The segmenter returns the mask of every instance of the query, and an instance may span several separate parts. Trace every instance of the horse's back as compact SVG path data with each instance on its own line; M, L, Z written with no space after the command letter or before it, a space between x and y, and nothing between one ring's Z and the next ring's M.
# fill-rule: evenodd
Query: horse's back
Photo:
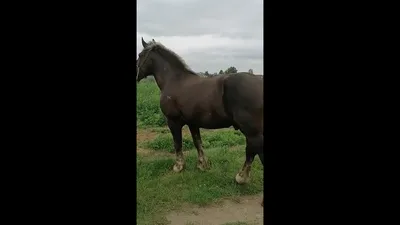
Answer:
M231 106L236 106L245 107L249 109L256 109L263 108L263 82L260 82L260 78L243 74L235 74L237 75L226 76L224 82L224 98L227 104Z
M227 76L224 81L224 91L223 98L225 110L231 117L234 122L235 126L239 128L245 135L250 134L263 133L263 83L258 77L241 74Z

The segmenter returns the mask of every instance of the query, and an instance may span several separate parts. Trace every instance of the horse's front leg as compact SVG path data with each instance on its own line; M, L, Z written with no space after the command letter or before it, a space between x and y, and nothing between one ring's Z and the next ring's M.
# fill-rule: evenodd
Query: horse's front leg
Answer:
M185 161L183 156L182 147L182 124L176 121L175 121L168 119L167 124L168 122L168 126L173 137L175 151L176 153L176 161L173 167L173 169L175 172L179 172L183 170L185 165Z
M190 131L192 136L193 142L196 148L198 153L198 157L197 168L198 168L203 171L209 169L210 165L208 161L206 156L204 154L200 132L199 128L195 126L189 126Z

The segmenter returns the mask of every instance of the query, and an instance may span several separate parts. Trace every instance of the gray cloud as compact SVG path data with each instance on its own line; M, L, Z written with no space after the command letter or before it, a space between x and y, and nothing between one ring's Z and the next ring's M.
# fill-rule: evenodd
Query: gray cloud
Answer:
M217 72L221 69L225 70L228 66L234 66L240 71L246 71L252 67L255 73L261 74L263 70L263 0L220 0L216 1L212 0L137 0L137 26L138 38L137 42L139 52L142 48L140 41L141 36L144 36L145 40L153 38L172 50L181 55L192 69L199 72L207 70L210 72ZM215 42L215 44L210 44L210 42Z

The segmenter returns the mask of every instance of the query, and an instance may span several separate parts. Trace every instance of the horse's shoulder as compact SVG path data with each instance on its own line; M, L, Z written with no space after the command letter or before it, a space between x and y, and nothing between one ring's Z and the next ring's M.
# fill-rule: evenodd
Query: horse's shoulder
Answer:
M170 102L176 98L173 93L169 92L162 92L160 96L160 101L163 102Z

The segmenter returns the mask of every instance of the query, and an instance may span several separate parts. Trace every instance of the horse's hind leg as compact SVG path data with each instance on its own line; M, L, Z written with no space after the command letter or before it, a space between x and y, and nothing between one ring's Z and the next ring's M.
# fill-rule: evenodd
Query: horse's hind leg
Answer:
M246 137L246 159L244 164L240 172L236 175L235 179L237 183L242 184L249 182L249 176L251 168L252 162L254 161L254 157L258 154L262 154L263 150L263 128L262 119L263 117L262 112L255 112L251 113L244 110L236 110L233 114L234 121L238 126L241 131Z
M258 154L259 157L263 165L264 165L264 158L263 151L260 151L262 152ZM263 199L261 205L262 206L263 206L264 198Z
M182 171L185 165L185 163L182 150L182 129L183 125L180 123L179 122L168 119L168 126L173 137L175 151L176 153L176 161L173 167L174 172L178 172Z
M193 142L196 148L198 153L198 157L197 168L198 168L203 171L209 169L210 166L208 162L207 158L204 154L200 132L199 128L194 126L189 126L190 131L192 136Z
M247 183L249 180L250 171L252 162L253 162L255 155L258 154L263 165L264 164L263 147L263 134L246 135L245 133L246 137L246 160L242 169L236 176L236 182L240 184ZM263 205L264 199L263 198L261 205L262 207Z
M253 136L246 135L246 159L244 164L240 172L236 175L235 179L237 183L241 184L248 183L249 181L249 177L252 163L254 160L255 155L257 155L263 143L263 136L261 135L251 135Z

